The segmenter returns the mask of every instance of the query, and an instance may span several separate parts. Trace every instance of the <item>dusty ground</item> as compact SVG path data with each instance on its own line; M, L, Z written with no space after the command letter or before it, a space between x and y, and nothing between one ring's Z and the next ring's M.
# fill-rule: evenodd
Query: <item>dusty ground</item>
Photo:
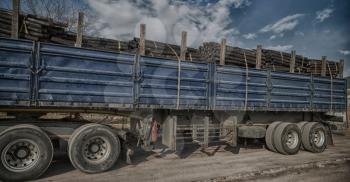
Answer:
M287 156L271 152L261 148L256 148L240 149L239 154L235 154L235 151L230 148L223 145L218 147L211 147L205 151L202 151L196 146L189 147L179 156L172 153L159 150L152 152L138 152L138 155L133 158L134 165L128 165L121 161L116 164L115 168L110 171L101 174L87 175L76 170L72 167L67 158L61 157L53 163L49 169L39 181L119 181L267 181L326 181L348 181L350 178L350 131L347 131L345 136L334 135L335 145L328 147L324 153L317 154L301 151L296 155L291 156Z

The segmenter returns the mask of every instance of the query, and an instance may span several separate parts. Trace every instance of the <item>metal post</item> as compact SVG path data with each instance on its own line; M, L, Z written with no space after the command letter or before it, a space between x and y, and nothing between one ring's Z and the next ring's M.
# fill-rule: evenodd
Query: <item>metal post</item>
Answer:
M19 16L20 4L20 0L12 0L13 11L12 12L12 21L11 32L11 36L12 38L16 38L16 40L19 36Z
M204 118L204 135L203 148L207 148L208 147L209 139L209 118L210 117L206 116Z
M192 126L192 140L195 141L197 140L197 132L198 134L197 130L197 126L198 128L197 124L193 123Z
M77 29L77 33L75 47L82 47L83 32L84 20L84 14L83 12L79 12L78 19Z
M231 146L236 147L237 145L237 137L238 139L237 134L237 123L236 121L232 127L232 135L231 142Z
M226 39L222 39L220 49L220 65L225 65L225 61L226 49Z
M177 121L178 117L177 116L173 116L173 133L172 131L173 135L172 148L172 150L176 150L177 146L177 136L176 138L177 132Z

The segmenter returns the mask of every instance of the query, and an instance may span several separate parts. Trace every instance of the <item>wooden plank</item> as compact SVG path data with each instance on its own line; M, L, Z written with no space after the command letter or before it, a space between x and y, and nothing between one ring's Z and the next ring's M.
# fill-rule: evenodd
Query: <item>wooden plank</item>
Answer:
M326 58L327 60L326 56L322 56L321 72L321 76L326 76Z
M19 34L19 14L20 4L20 0L12 0L13 9L12 14L12 20L11 37L14 38L18 38Z
M221 41L220 52L220 65L225 65L225 61L226 49L226 39L222 39Z
M291 52L290 67L289 73L290 71L290 73L294 73L295 69L295 62L296 56L296 52L297 51L293 50Z
M139 48L139 54L141 55L145 55L145 39L146 29L146 25L144 24L140 24L140 33Z
M185 60L186 59L187 45L187 33L186 31L182 31L181 36L181 41L180 54L180 58L181 60Z
M75 45L75 47L80 47L82 46L83 34L84 18L84 14L83 12L79 12L78 18L77 33Z
M340 59L339 64L339 77L342 78L343 78L344 66L344 60L342 59Z
M257 45L256 54L256 69L261 69L261 65L262 53L262 45Z

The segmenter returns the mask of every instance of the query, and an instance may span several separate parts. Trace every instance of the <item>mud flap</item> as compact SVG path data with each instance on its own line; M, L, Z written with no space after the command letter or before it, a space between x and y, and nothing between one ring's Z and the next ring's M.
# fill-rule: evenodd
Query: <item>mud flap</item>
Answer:
M177 116L168 115L164 120L162 123L162 144L166 146L171 150L176 150L176 130L177 120Z
M327 142L328 140L328 145L334 145L333 139L332 132L330 125L326 125L327 131L327 135L328 139Z

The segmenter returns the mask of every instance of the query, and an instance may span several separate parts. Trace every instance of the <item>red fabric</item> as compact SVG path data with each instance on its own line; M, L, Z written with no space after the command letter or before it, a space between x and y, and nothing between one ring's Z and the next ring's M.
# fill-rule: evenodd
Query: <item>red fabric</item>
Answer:
M157 134L158 130L157 123L155 119L153 119L151 129L151 141L155 143L157 140Z

